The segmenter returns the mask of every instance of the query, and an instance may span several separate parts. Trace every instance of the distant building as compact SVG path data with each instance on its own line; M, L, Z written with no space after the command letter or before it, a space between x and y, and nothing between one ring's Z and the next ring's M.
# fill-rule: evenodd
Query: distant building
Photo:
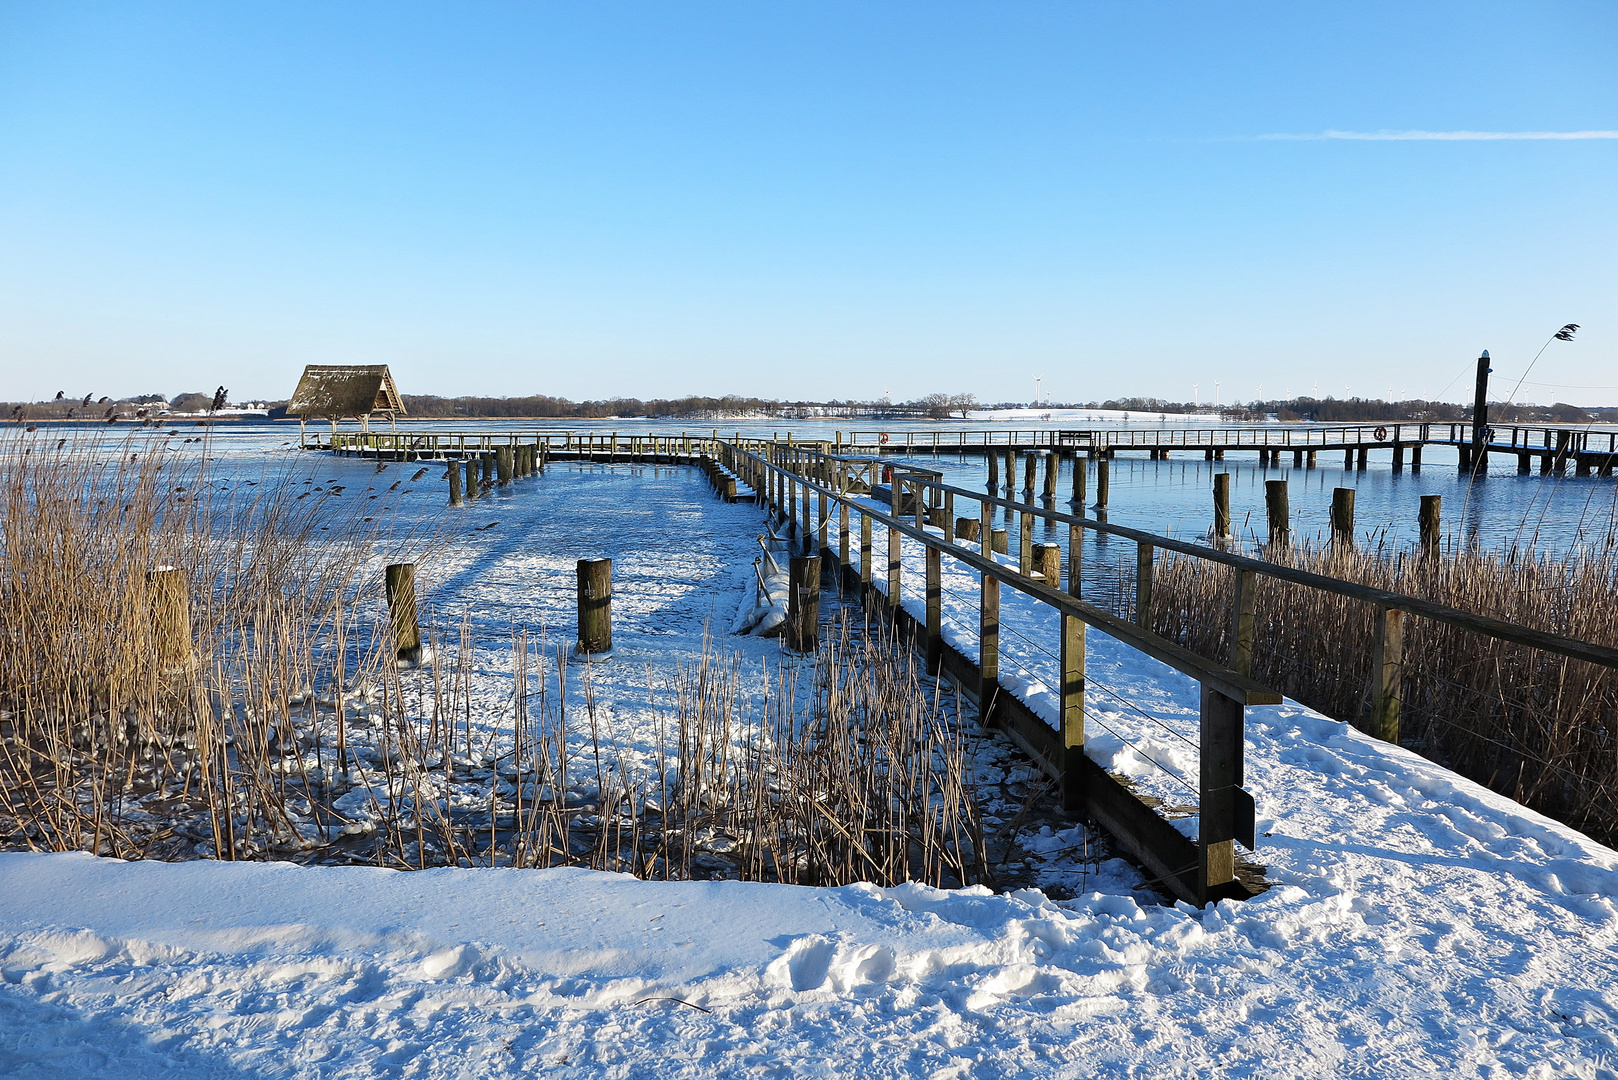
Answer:
M341 419L357 419L363 430L368 430L370 417L386 416L391 424L397 416L406 414L406 408L386 364L376 365L307 365L288 406L288 414L300 417L300 432L309 418L324 418L330 421L334 433Z

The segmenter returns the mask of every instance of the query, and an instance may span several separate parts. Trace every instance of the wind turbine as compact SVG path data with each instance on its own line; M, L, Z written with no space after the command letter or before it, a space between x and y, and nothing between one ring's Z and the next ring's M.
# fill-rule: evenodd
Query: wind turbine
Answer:
M1194 382L1193 384L1194 398L1194 408L1200 408L1200 383Z
M1214 406L1219 408L1220 400L1220 392L1221 380L1215 380L1215 399Z
M1041 393L1041 382L1043 377L1042 374L1034 376L1034 380L1036 385L1035 406L1037 408L1042 404Z

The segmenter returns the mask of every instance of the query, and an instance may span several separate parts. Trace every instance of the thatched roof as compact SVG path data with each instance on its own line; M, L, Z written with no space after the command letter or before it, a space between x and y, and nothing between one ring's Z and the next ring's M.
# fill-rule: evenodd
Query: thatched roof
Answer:
M406 412L402 399L391 377L388 366L384 365L307 365L289 404L288 413L294 415L338 418L371 416L378 413L400 415Z

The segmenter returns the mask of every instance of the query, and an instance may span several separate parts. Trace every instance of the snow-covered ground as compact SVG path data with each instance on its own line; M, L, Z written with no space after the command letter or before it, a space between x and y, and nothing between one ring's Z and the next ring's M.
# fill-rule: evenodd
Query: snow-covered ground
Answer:
M1078 877L1084 830L1054 822L1027 838L1031 878L1056 894L860 887L823 890L728 882L654 883L581 870L387 870L205 862L123 863L81 855L0 854L0 1077L746 1076L1618 1076L1618 854L1416 756L1292 704L1249 710L1247 778L1259 802L1260 860L1275 888L1243 904L1167 905L1116 863ZM694 655L751 594L761 509L717 501L696 470L554 465L550 473L452 515L447 559L432 569L436 613L450 624L464 615L488 657L473 687L493 729L509 711L512 627L564 642L572 631L573 559L601 553L615 556L615 657L590 669L594 694L627 753L651 753L641 722L661 691L657 665ZM1179 781L1195 777L1195 685L1094 632L1089 637L1091 755L1173 803L1195 802ZM1052 716L1054 622L1012 590L1004 591L1003 681L1043 715ZM945 582L946 634L972 656L977 577L952 569ZM773 640L718 636L760 675L786 661ZM919 599L920 547L905 544L906 605ZM1017 764L988 741L979 768L1004 775ZM370 462L321 461L323 476L372 474ZM400 512L428 512L442 492L424 493Z

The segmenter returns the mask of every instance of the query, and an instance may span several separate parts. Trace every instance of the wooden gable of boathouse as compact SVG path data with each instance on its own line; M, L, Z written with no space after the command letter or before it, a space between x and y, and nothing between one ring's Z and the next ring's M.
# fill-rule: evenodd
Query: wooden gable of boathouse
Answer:
M288 407L288 413L301 418L324 417L335 423L342 419L356 418L364 425L371 416L382 415L392 418L407 412L387 365L311 365L306 366Z

